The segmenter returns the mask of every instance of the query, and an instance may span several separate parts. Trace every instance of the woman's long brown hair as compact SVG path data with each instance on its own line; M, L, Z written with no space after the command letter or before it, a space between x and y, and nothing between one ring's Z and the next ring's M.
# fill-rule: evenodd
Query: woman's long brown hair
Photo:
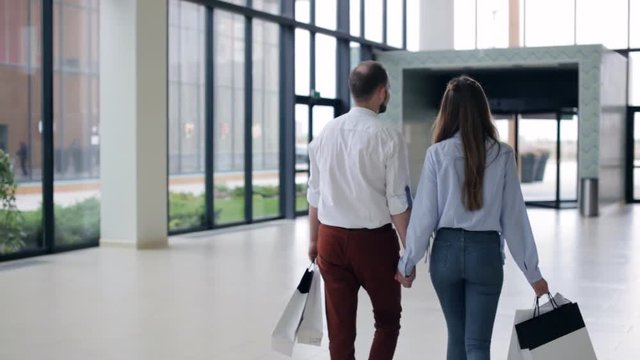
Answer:
M472 78L465 76L460 76L451 80L448 84L442 99L440 109L434 125L433 142L437 143L453 137L458 131L461 135L465 158L465 176L463 188L463 203L468 211L480 210L483 206L483 187L484 175L487 159L487 141L490 140L499 145L497 130L492 122L490 110L486 96L480 84Z

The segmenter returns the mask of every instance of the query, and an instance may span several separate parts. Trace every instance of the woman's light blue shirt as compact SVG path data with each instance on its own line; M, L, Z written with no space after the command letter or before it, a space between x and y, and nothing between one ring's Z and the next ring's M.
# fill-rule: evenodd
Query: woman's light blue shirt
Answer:
M405 252L398 265L398 270L405 275L411 274L416 264L424 257L433 233L441 228L459 228L471 231L496 231L501 234L502 244L506 243L513 258L529 282L532 283L542 278L538 263L538 255L521 190L514 151L509 145L502 143L491 143L487 145L487 163L483 185L483 208L476 211L467 211L463 203L462 197L465 169L464 151L461 136L457 133L454 137L433 145L428 149L413 205L412 212L407 232Z

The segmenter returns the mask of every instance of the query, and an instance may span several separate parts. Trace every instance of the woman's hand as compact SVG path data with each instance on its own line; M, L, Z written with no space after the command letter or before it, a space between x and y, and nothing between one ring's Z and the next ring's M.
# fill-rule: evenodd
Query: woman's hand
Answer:
M397 272L395 276L395 280L399 282L403 287L407 288L411 288L412 284L416 277L416 273L414 268L414 270L410 276L406 276L398 271Z
M531 284L531 285L537 297L540 297L550 292L549 291L548 285L545 279L543 278Z

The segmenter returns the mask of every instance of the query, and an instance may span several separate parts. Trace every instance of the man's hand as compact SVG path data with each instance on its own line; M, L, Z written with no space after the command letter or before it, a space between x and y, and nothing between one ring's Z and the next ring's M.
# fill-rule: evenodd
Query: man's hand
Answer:
M531 285L537 297L540 297L550 292L549 291L548 285L545 279L543 278L532 284Z
M395 276L395 280L399 282L403 287L407 288L411 288L412 284L416 277L416 273L415 268L414 270L410 276L406 276L398 271L397 272Z
M311 241L309 245L308 254L310 261L313 262L315 261L318 255L317 244L317 242L313 241Z

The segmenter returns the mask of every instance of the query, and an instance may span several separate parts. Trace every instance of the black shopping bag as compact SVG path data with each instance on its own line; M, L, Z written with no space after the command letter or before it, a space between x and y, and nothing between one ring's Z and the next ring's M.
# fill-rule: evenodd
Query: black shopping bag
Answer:
M553 310L515 325L520 349L528 354L527 358L552 360L553 359L570 359L591 360L596 358L584 321L577 303L569 303L559 306L554 306Z

